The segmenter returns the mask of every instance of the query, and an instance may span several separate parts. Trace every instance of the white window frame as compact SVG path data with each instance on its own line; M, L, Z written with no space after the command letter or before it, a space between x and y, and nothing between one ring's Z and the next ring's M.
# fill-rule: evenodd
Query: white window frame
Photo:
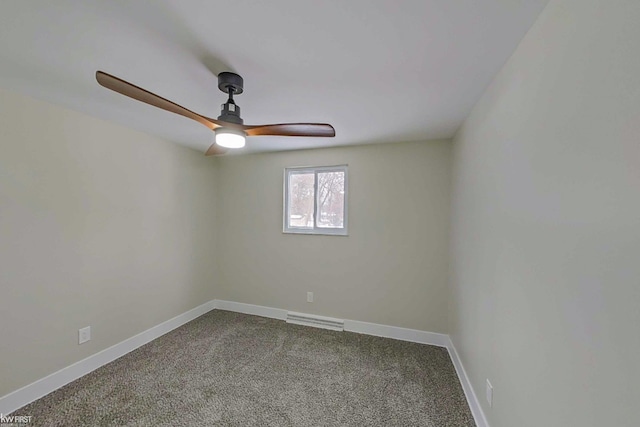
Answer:
M283 204L283 233L317 235L329 235L348 236L348 165L325 166L295 167L285 168L284 173ZM325 228L317 226L318 206L318 174L323 172L344 172L344 193L343 216L343 228ZM289 177L291 173L314 173L314 209L313 213L314 217L314 228L289 227Z

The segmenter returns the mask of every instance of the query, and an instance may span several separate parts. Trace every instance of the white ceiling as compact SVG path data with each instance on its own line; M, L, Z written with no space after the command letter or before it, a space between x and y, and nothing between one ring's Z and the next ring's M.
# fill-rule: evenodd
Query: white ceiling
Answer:
M246 124L293 122L329 122L336 128L337 138L295 138L263 137L249 138L245 152L385 142L450 138L549 0L334 0L134 1L31 0L0 2L0 86L168 139L204 152L212 142L212 132L194 121L139 103L98 86L94 76L96 70L106 71L209 117L217 117L225 95L217 89L216 73L229 70L243 75L246 92L236 98Z

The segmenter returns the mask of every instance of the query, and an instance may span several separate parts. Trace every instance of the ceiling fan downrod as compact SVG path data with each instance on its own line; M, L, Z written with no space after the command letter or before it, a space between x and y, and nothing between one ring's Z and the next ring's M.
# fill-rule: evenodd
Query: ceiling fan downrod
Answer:
M218 75L218 88L223 92L229 95L227 102L221 105L221 113L217 120L243 125L243 121L240 115L240 107L235 102L233 98L234 94L241 94L243 91L243 78L237 74L229 72L223 72Z

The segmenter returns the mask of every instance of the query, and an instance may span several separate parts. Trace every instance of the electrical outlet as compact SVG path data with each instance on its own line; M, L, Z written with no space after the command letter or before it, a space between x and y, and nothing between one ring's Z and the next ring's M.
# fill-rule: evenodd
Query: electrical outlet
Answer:
M87 327L79 329L78 333L79 339L79 344L82 344L88 341L90 341L91 337L91 333L90 326L87 326Z
M313 292L307 292L307 301L308 303L312 303L314 299Z
M489 380L487 378L486 383L486 399L489 405L489 407L492 407L493 393L493 387Z

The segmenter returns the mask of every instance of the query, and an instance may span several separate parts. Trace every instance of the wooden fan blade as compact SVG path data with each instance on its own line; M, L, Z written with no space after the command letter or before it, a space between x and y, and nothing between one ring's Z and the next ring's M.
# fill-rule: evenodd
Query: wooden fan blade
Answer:
M114 76L97 70L96 75L96 79L99 84L104 87L126 96L137 100L173 113L178 114L196 121L213 130L220 127L216 120L204 117L173 102L152 93L148 91Z
M206 156L219 155L227 153L227 149L218 145L214 142L209 148L205 154Z
M315 137L335 137L335 129L330 124L314 123L290 123L288 124L278 124L251 126L245 126L244 129L248 136L274 135L275 136L292 136Z

